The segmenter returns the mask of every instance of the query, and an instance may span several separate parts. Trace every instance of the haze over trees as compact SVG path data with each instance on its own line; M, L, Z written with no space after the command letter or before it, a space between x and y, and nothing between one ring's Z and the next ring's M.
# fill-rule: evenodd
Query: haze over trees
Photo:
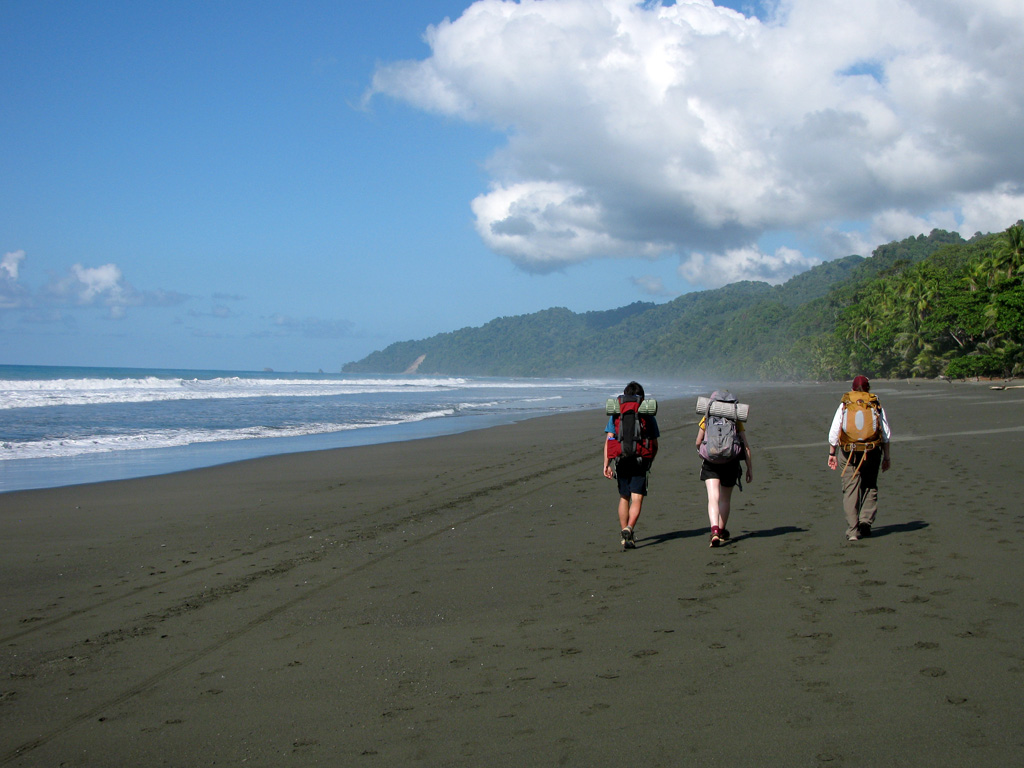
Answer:
M959 234L939 230L878 247L870 258L851 256L819 265L777 286L751 281L737 282L718 289L689 293L663 304L640 302L608 311L577 313L558 307L527 315L498 318L480 327L466 328L421 340L398 342L344 367L345 372L403 373L419 358L418 373L539 377L570 376L724 377L736 380L836 380L860 373L873 377L937 377L1012 376L1024 373L1024 223L1018 222L1000 234L976 235L966 242Z

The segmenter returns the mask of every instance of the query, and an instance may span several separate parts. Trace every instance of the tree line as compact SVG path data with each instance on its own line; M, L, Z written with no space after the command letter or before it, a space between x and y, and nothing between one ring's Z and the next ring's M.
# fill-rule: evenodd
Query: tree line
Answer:
M402 373L422 355L418 373L538 377L567 376L633 376L747 380L837 380L861 373L873 377L935 377L1014 376L1024 373L1024 225L1020 221L1003 232L964 239L958 234L940 230L877 247L870 258L852 256L819 265L777 287L754 281L739 282L718 289L689 293L663 304L640 302L608 311L577 313L559 307L527 315L498 318L480 327L466 328L420 340L398 342L344 367L345 372Z

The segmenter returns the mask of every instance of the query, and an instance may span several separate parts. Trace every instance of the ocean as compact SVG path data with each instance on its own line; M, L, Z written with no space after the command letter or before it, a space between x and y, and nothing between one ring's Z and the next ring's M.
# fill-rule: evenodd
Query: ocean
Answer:
M0 492L155 475L281 453L364 445L449 434L572 410L602 408L606 398L619 394L625 382L593 379L525 379L416 375L376 376L333 374L18 366L0 366ZM697 388L683 384L646 386L650 397L668 398L694 394Z

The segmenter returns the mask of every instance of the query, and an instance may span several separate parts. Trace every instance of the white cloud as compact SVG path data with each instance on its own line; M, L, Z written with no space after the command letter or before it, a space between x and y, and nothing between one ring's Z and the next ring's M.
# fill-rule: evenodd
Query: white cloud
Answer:
M1002 230L1024 218L1024 186L1005 184L986 192L961 195L958 201L963 215L962 231L967 237L979 231L984 233Z
M713 254L693 253L681 261L678 274L691 284L706 288L714 288L742 280L754 280L767 282L771 284L779 284L819 263L819 259L807 257L792 248L780 247L774 253L768 254L754 247L727 250L722 253Z
M609 214L598 201L588 197L586 191L552 183L526 183L494 188L490 193L476 198L471 205L477 219L477 230L487 245L494 251L505 255L524 268L538 272L549 271L598 256L658 256L668 245L630 241L614 237L604 226Z
M659 277L647 275L632 278L631 281L641 292L651 296L670 296L674 294L665 287L663 280Z
M627 0L478 0L457 19L428 28L429 58L380 66L367 98L383 93L433 112L492 126L507 133L508 143L488 161L492 187L471 202L477 229L487 245L529 271L549 271L594 258L637 258L679 253L683 274L701 284L714 284L722 274L780 274L814 259L793 253L766 255L751 245L765 232L793 231L810 240L869 244L879 232L902 230L912 223L944 222L943 228L1000 229L1019 219L1020 190L1007 186L1024 178L1024 79L1017 73L1024 56L1024 4L1012 0L861 0L855 6L836 0L787 0L764 23L703 0L681 0L673 5ZM989 204L1006 216L984 215Z
M162 290L140 291L125 281L121 269L115 264L110 263L97 267L87 267L75 263L64 275L54 276L40 294L40 300L44 303L82 307L105 307L112 319L124 319L128 307L155 306L172 306L183 303L188 297L177 292Z
M18 281L20 263L25 259L25 252L22 250L21 250L6 253L0 263L0 279L14 281Z
M52 279L46 290L47 298L56 303L65 303L82 307L94 306L98 305L107 307L112 318L119 319L124 317L127 305L141 303L141 299L133 289L124 283L121 271L115 264L110 263L97 267L85 267L80 264L74 264L65 275Z
M125 281L121 270L116 264L110 263L97 267L91 267L75 264L62 275L53 275L41 290L32 289L19 283L21 263L26 259L26 253L21 250L6 253L0 261L0 309L31 310L24 317L32 322L69 322L58 308L71 306L83 308L96 307L104 308L112 319L125 318L128 307L169 307L184 303L189 297L176 291L160 290L140 291Z
M20 266L26 255L23 249L6 253L0 261L0 309L8 309L29 306L29 299L27 291L18 283Z

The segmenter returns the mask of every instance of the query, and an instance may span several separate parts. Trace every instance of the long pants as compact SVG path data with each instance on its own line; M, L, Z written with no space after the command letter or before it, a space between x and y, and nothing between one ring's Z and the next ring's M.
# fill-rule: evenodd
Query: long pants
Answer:
M882 450L877 448L867 452L861 464L861 454L854 452L842 478L843 506L848 526L847 535L852 536L858 533L858 522L873 525L878 507L878 491L877 482L882 456ZM856 471L859 463L860 469Z

